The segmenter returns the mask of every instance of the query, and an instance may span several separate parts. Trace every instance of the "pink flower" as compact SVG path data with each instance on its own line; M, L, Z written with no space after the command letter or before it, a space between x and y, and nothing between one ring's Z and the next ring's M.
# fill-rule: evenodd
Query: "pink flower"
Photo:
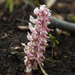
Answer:
M30 51L27 51L27 56L29 56L29 59L33 59L33 55L34 56Z
M32 35L30 35L29 31L27 36L28 40L32 40L31 41L33 40Z
M34 14L39 15L40 13L38 8L37 6L34 10Z
M36 29L31 25L33 24L29 23L29 29L30 29L32 33L37 34Z
M40 5L40 11L44 11L44 10L46 6L47 5Z

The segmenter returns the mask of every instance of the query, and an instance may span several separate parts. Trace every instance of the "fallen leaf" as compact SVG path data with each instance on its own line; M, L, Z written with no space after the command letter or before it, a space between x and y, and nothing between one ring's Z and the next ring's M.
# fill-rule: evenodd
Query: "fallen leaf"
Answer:
M15 52L11 52L11 54L14 54L12 55L19 53L17 51Z
M21 30L29 30L29 27L27 26L16 26Z
M54 4L56 1L57 0L45 0L47 8L51 8Z
M58 28L56 28L56 32L58 36L59 35L62 33L62 30Z
M5 38L9 36L9 34L7 35L5 35L1 37L1 39Z
M70 32L67 31L63 31L62 33L68 35L66 36L71 36Z
M10 47L10 49L14 50L15 49L16 50L22 48L20 47Z
M20 47L14 47L14 49L20 49Z
M71 36L70 32L61 30L62 29L56 28L57 35L60 35L62 33L68 36Z
M13 33L13 30L9 30L8 33L11 34Z
M25 43L21 43L21 45L25 46Z
M53 32L54 30L55 29L51 29L49 30Z

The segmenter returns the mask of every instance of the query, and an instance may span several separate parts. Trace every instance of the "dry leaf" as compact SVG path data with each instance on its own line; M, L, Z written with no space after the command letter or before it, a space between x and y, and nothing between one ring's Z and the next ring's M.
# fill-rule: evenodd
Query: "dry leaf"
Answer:
M54 4L56 1L57 0L45 0L46 2L46 4L47 8L51 8Z
M11 34L13 33L13 30L9 30L8 33Z
M21 43L21 45L25 46L25 43Z
M70 32L67 31L63 31L62 33L68 35L66 36L71 36Z
M20 49L20 47L16 47L13 49Z
M22 48L20 47L10 47L10 49L14 50L15 49L16 50Z
M57 35L60 35L62 33L68 35L66 36L71 36L70 32L66 31L62 31L61 29L57 28L56 29Z
M62 32L62 30L58 28L56 28L57 35L60 35Z
M29 27L27 26L17 26L19 29L24 30L29 30Z
M12 55L17 54L19 53L17 52L16 50L15 52L11 52L11 54L14 54Z
M8 37L10 35L4 35L6 36L2 36L1 39Z
M53 16L61 20L64 20L64 17L60 16L62 15L54 14Z
M51 29L49 30L53 32L54 30L55 29Z

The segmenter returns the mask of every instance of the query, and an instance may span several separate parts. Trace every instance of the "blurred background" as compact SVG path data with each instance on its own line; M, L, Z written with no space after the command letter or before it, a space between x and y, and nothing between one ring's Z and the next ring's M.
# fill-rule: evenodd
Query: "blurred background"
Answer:
M51 29L50 34L54 35L49 38L53 40L48 40L49 46L47 47L47 51L45 55L46 58L48 59L44 61L45 66L44 67L44 68L49 75L75 75L75 0L0 0L0 75L25 75L24 71L25 67L24 63L23 62L25 54L24 55L23 49L23 45L22 47L21 43L26 43L28 42L27 37L27 31L29 31L30 33L28 26L29 20L29 16L32 15L36 18L36 17L33 12L34 8L38 7L43 4L45 4L47 8L49 8L51 11L51 24L48 26L53 25L51 26L57 25ZM34 75L43 75L41 71L41 70L38 69L38 70L34 72ZM51 42L53 42L54 47L51 47ZM69 28L70 29L66 29L69 31L65 31L64 32L65 28ZM59 41L59 44L55 44L57 40L57 42L58 43ZM64 25L69 25L69 27L68 26L66 27ZM58 28L58 24L59 26L61 28Z

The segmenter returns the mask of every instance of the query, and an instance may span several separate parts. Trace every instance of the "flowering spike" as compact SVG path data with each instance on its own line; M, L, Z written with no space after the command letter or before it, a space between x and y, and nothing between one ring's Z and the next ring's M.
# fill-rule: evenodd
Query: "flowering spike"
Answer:
M29 41L27 45L25 45L24 51L27 56L25 58L25 62L24 60L26 66L27 65L28 65L27 68L29 67L30 69L34 64L36 67L39 62L42 63L44 61L45 57L44 58L43 54L46 50L45 49L48 44L47 43L47 39L50 38L46 35L50 30L51 29L47 28L47 25L50 24L49 19L50 21L50 16L51 14L49 9L47 9L45 5L40 5L40 8L38 8L38 7L34 9L34 13L37 17L37 19L34 19L34 17L30 15L30 21L33 23L30 23L29 24L29 28L31 32L31 35L28 31L28 33L27 37L30 42ZM35 25L34 26L31 24L34 23Z

